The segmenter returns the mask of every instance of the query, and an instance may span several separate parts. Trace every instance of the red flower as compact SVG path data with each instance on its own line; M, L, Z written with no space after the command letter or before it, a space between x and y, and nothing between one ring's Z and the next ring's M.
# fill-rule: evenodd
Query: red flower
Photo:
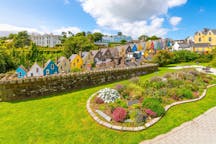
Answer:
M126 117L127 113L125 109L118 107L120 108L117 108L113 111L112 116L113 120L117 122L123 122Z

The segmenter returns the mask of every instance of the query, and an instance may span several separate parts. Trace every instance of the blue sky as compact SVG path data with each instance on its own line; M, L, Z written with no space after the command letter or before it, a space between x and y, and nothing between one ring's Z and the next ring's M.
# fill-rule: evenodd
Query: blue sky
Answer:
M182 39L188 36L192 36L196 31L201 30L205 27L210 28L216 28L215 10L216 0L139 0L120 0L117 2L113 0L45 0L0 0L0 31L13 31L25 29L35 32L43 32L48 33L50 32L59 33L64 30L70 30L75 33L79 31L100 31L107 34L113 34L118 32L116 31L121 31L127 35L131 35L135 37L139 36L140 34L155 35L177 39ZM150 4L153 8L148 8ZM174 21L171 23L171 18ZM132 1L134 5L131 5Z

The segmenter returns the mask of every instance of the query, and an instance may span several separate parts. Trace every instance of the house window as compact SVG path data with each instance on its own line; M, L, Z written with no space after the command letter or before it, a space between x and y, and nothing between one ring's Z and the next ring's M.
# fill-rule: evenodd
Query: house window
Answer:
M19 77L22 77L22 73L20 71L19 73Z
M54 64L52 64L51 67L52 70L54 70Z
M211 35L211 32L209 32L209 35Z
M199 42L201 42L201 38L199 38Z
M33 73L31 73L31 77L33 77Z
M75 67L75 63L73 63L74 68Z
M66 62L65 65L66 67Z
M49 75L49 70L47 68L46 73L46 75Z
M77 59L77 63L79 63L79 59Z
M39 71L38 67L37 69L36 67L36 73L40 72Z
M211 36L210 38L209 36L209 42L213 41L212 40Z

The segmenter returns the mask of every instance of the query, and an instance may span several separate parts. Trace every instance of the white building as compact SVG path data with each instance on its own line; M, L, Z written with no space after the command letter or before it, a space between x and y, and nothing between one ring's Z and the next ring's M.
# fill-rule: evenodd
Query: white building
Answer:
M27 73L27 77L38 77L43 76L43 68L42 68L36 63L34 63L34 64Z
M172 48L173 51L185 50L192 51L193 49L191 44L185 43L179 43L176 41Z
M48 47L46 46L50 47L54 47L58 44L61 44L60 36L51 34L39 35L37 35L33 34L32 36L31 34L31 39L37 46Z

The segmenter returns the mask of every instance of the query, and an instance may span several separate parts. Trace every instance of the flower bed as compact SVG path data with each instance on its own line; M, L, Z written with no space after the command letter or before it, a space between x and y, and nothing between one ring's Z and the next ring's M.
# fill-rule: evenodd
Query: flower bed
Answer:
M108 116L112 118L111 122L108 123L119 126L134 127L141 126L152 121L152 119L159 118L165 114L165 106L169 105L175 102L193 99L198 98L198 97L208 85L214 82L213 78L209 76L191 69L192 70L183 70L178 72L172 73L167 74L162 77L154 77L147 81L142 81L138 78L134 78L126 85L117 85L113 88L108 88L101 90L95 94L95 97L91 100L90 104L92 111L100 110ZM103 119L100 115L97 116Z

